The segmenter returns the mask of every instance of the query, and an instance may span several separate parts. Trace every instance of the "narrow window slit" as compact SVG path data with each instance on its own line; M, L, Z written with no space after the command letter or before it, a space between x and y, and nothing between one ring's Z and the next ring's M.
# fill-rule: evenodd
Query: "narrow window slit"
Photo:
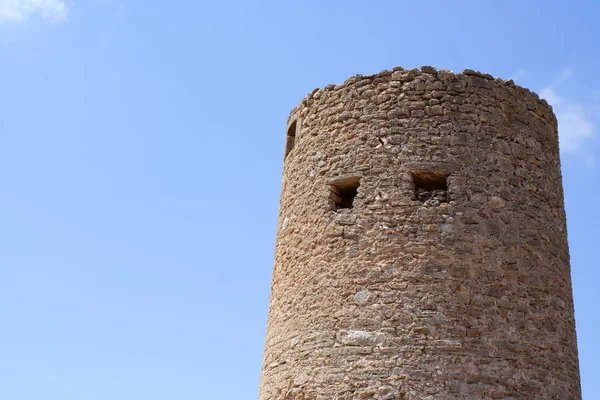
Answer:
M285 154L284 158L286 158L295 145L296 138L297 120L294 120L290 125L287 130L286 141L286 147Z
M330 193L329 200L331 201L334 210L345 209L345 208L349 209L353 208L354 199L357 195L360 182L360 177L352 177L335 181L330 184Z
M430 205L438 205L442 203L448 202L448 195L447 178L449 174L444 171L424 171L411 171L414 187L415 199Z

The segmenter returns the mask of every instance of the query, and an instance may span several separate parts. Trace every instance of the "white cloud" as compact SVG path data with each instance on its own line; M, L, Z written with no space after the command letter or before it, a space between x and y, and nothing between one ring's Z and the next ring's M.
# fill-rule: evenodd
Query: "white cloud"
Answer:
M557 118L560 144L561 151L567 153L580 153L586 140L594 136L594 124L583 106L577 103L569 101L558 94L553 86L549 86L540 91L540 96L545 99L552 106ZM560 81L567 79L571 73L561 76Z
M509 79L513 80L514 81L519 81L527 76L528 73L526 69L522 68L519 68Z
M589 168L595 168L596 164L596 159L593 157L591 156L586 159L586 166Z
M7 21L21 21L26 19L31 15L37 13L45 19L56 20L65 20L67 16L67 9L63 0L0 0L0 23Z
M560 75L556 81L555 84L558 84L563 82L570 78L573 74L573 69L569 67L570 68L567 68L563 69Z

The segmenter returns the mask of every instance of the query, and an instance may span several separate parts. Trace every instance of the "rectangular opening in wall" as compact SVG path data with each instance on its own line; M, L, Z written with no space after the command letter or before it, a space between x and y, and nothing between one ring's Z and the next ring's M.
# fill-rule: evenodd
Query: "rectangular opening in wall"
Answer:
M345 209L349 209L353 208L354 199L357 195L360 182L360 177L351 177L338 180L330 183L330 193L329 200L331 201L334 210Z
M286 147L284 159L288 155L295 145L296 138L297 120L294 120L289 126L287 131L286 140Z
M415 199L427 204L434 205L440 204L448 201L448 191L447 182L448 172L444 171L420 170L416 171L411 171L414 187Z

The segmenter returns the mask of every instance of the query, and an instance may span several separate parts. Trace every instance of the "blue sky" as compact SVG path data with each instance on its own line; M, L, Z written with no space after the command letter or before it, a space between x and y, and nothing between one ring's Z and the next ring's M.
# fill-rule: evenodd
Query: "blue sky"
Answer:
M430 65L455 71L471 68L505 78L536 91L554 105L559 124L584 399L600 399L600 340L600 273L597 258L600 187L600 52L598 48L600 1L415 2L391 1L225 1L221 2L134 0L0 0L0 321L0 398L13 400L256 399L269 293L287 112L314 88L342 82L351 75L373 73L399 65L408 68Z

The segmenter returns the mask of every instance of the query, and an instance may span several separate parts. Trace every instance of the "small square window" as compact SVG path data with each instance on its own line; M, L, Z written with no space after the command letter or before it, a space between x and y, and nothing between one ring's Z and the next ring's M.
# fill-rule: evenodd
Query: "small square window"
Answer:
M354 200L357 195L360 182L360 177L352 177L349 178L338 180L330 184L330 194L329 198L333 205L333 209L336 210L347 208L349 209L353 208L353 204Z
M417 200L430 205L439 205L437 204L448 202L448 195L447 178L449 174L444 171L422 171L411 171L414 187L415 200Z

